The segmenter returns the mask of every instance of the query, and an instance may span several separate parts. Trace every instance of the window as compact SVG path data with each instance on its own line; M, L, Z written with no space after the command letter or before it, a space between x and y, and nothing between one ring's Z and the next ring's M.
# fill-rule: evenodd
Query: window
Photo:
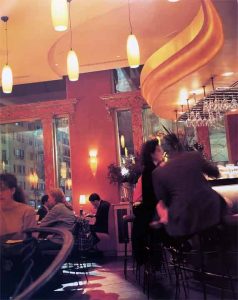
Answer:
M140 86L140 73L142 69L143 66L139 66L139 67L134 69L132 68L127 67L116 69L113 70L113 74L114 90L116 93L119 92L126 92L135 90L139 90Z
M222 126L216 127L209 127L209 134L211 150L212 160L215 162L224 162L224 163L228 162L228 153L227 146L226 133L224 125L224 123L220 125Z
M71 174L70 161L70 145L69 147L70 142L69 129L68 118L55 118L54 123L55 124L54 128L55 136L54 135L55 143L55 148L56 156L55 154L56 161L57 175L57 179L59 187L65 192L65 195L70 202L72 199L72 190L71 192L72 186Z
M123 164L127 158L127 157L134 156L134 148L133 139L132 128L131 111L129 110L120 110L116 112L117 116L118 136L119 143L119 147L120 161Z
M169 130L173 131L174 130L174 126L173 122L169 120L163 119L157 116L152 112L150 108L147 108L143 109L142 118L143 116L143 141L147 141L148 139L157 137L165 133L164 127Z
M5 133L1 133L1 142L2 144L6 144L6 137Z
M43 146L43 133L41 121L34 121L32 122L20 122L0 125L0 133L4 132L4 139L1 138L1 147L0 168L8 158L8 163L4 166L6 172L14 173L18 177L19 183L24 189L27 199L37 207L41 197L44 193L44 190L39 191L36 184L35 189L31 190L30 175L36 172L38 179L38 183L41 183L43 188L45 182L44 165L41 160L35 159L40 156L43 160L44 153Z
M6 150L2 150L2 161L6 163L7 161L7 151Z

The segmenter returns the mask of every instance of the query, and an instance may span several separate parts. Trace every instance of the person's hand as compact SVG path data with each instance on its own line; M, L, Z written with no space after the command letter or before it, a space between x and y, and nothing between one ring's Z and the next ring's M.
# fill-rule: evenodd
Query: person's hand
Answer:
M95 217L95 214L87 214L86 217L90 217L91 218Z
M168 223L168 209L167 209L162 201L159 201L159 202L156 207L157 212L159 217L160 217L159 222L159 223L166 224Z

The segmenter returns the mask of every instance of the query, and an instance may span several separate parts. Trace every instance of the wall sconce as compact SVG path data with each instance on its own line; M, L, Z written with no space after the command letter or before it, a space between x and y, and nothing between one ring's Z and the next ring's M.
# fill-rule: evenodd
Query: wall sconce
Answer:
M97 171L98 162L97 155L97 149L93 149L89 150L89 162L90 166L93 176L95 176Z
M79 197L80 211L80 217L84 216L83 215L83 209L82 205L85 205L86 203L86 195L80 195Z
M86 195L80 195L79 198L79 204L81 205L85 205L86 203Z

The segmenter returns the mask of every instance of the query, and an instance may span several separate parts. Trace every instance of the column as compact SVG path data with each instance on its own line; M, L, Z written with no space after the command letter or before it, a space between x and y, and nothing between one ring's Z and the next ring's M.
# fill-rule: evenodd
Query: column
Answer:
M142 113L142 109L140 106L136 107L135 106L131 108L132 118L132 128L133 138L134 148L135 154L140 153L142 142L143 144L143 126Z
M232 163L237 164L238 160L238 113L231 113L225 116L225 123L227 142L228 153L229 159L229 163Z
M44 161L45 179L46 191L49 191L49 189L56 187L56 171L54 157L54 146L53 125L53 117L51 116L49 117L42 120L42 121L44 141Z
M199 126L201 127L196 127L197 133L197 135L198 143L203 145L204 147L204 153L207 159L210 160L211 160L211 149L209 135L209 128L206 126Z

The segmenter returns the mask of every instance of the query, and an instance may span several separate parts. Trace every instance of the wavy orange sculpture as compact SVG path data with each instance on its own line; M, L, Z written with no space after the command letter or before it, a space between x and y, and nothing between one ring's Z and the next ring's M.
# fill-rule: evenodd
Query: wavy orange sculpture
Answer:
M210 0L201 0L201 7L192 22L181 32L169 42L155 52L146 62L142 70L141 77L141 89L142 95L151 107L154 113L159 115L163 104L163 99L159 98L160 94L166 89L180 80L208 63L217 53L221 49L224 40L222 23L218 14L215 8ZM165 106L168 107L171 101L168 101Z

